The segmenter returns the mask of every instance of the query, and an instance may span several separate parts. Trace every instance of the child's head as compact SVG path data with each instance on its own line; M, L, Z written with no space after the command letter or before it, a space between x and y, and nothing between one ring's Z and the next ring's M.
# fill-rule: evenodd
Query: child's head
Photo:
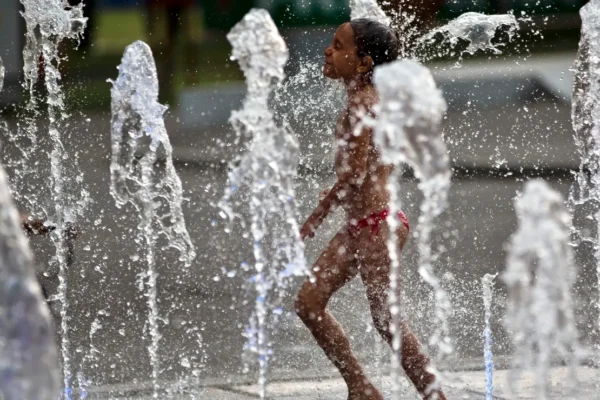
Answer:
M393 61L398 58L399 40L395 31L391 28L374 20L366 19L357 19L341 25L335 34L332 43L325 51L326 58L323 72L325 76L334 79L352 80L358 76L363 76L370 80L373 71L376 66Z

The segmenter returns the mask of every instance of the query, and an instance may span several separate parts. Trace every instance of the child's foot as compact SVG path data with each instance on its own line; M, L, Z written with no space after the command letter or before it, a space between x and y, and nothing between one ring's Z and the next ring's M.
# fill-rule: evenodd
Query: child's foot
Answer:
M368 383L355 387L349 389L348 400L384 400L382 395L375 387L375 386L370 383Z

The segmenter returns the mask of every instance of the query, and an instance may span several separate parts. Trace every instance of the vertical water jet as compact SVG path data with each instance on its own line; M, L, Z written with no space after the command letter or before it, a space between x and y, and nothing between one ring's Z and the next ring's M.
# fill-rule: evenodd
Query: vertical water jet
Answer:
M569 379L571 384L576 383L575 368L578 363L578 336L570 293L576 276L576 269L570 244L571 218L564 203L562 196L542 180L532 180L525 185L524 193L514 201L518 217L518 230L511 236L507 259L507 268L501 277L508 287L508 303L506 321L515 349L515 367L510 382L515 383L520 371L529 368L533 368L537 378L536 387L536 398L542 400L549 399L549 370L553 355L563 358L570 367Z
M67 116L65 111L64 96L61 86L61 80L59 46L64 40L79 40L86 26L87 20L83 15L83 2L77 6L70 6L67 0L20 0L24 7L23 15L26 25L26 40L23 52L24 64L25 88L29 90L29 101L26 107L30 114L30 119L25 120L24 134L30 141L28 149L21 147L23 158L20 165L25 167L13 177L16 188L15 192L20 193L32 214L45 214L49 224L57 228L50 235L56 251L53 261L59 267L59 285L56 297L60 304L61 354L65 396L69 398L71 370L69 349L70 345L68 327L68 271L71 254L68 235L72 225L82 213L88 194L79 187L82 180L81 174L65 179L65 170L79 171L76 156L66 157L63 139ZM35 176L40 173L38 165L38 143L37 130L34 119L39 113L40 104L37 100L35 88L39 80L40 66L42 66L48 119L47 134L51 142L49 189L50 205L41 193L31 192L24 188L26 175Z
M447 106L428 69L415 61L398 61L375 68L374 81L380 100L375 109L376 120L366 122L374 127L374 141L380 151L382 162L394 166L388 185L390 196L388 223L390 227L388 246L391 261L389 306L392 314L392 324L394 359L392 364L396 396L399 396L398 378L400 373L400 359L401 339L400 334L401 314L400 302L401 297L398 239L396 233L400 222L397 215L400 210L400 184L403 163L410 166L419 180L419 188L424 194L418 226L419 274L434 289L436 302L436 325L429 343L438 349L441 355L449 354L452 350L448 335L447 317L450 307L448 296L435 273L432 256L431 237L435 218L439 216L446 207L451 175L447 150L440 131L441 122Z
M165 127L163 116L168 108L158 103L159 87L155 62L149 46L138 40L126 48L119 68L119 74L111 89L111 135L112 151L110 192L119 208L130 203L139 214L138 235L144 249L147 269L140 277L146 289L149 331L151 344L148 349L152 367L153 397L158 399L160 369L159 344L160 339L159 314L157 295L156 247L161 236L167 240L169 246L174 248L181 254L179 259L188 268L195 256L195 252L186 228L182 207L183 193L181 182L173 165L171 144Z
M571 117L576 147L581 161L569 194L569 208L575 220L572 239L577 247L577 253L596 271L597 291L595 304L596 312L600 310L600 155L600 44L600 0L592 0L580 9L581 23L581 34L577 56L574 65L574 76ZM600 328L600 321L596 321L596 333Z
M226 35L232 46L232 59L237 60L245 76L248 90L242 109L232 113L230 120L237 136L250 138L248 150L229 174L227 191L219 204L222 216L232 220L242 216L234 211L233 197L244 186L249 189L250 230L252 235L255 273L249 281L254 285L256 295L253 312L246 333L248 340L246 348L258 356L260 397L265 399L269 364L272 352L270 335L277 321L283 295L290 277L307 275L303 244L300 239L293 184L298 164L298 145L288 126L277 126L269 104L269 96L284 78L284 67L288 59L288 50L267 10L253 9Z
M600 95L600 46L600 0L591 0L588 4L581 8L580 13L582 22L581 35L577 56L574 66L574 75L573 98L571 115L574 132L574 137L581 160L579 171L576 176L576 183L573 187L569 197L570 205L573 207L600 200L600 128L597 123L600 119L600 107L597 102ZM593 215L598 222L597 215Z
M494 280L498 274L485 274L482 280L482 287L484 307L484 316L485 326L483 334L484 340L484 358L486 377L486 400L493 400L493 374L494 370L493 355L493 342L491 328L491 322Z

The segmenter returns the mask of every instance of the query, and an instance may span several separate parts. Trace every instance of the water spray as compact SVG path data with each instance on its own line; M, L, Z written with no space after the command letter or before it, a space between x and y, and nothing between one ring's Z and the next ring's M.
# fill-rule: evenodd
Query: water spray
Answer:
M484 338L484 358L486 377L486 400L493 400L493 374L494 370L493 355L493 342L491 328L492 305L493 297L493 290L494 280L498 274L486 274L482 279L482 287L484 307L485 312L484 314L485 326L483 334Z
M506 322L515 347L515 368L512 373L510 381L513 386L521 370L531 368L535 371L537 379L536 398L542 400L549 399L549 371L554 353L565 360L569 366L569 383L576 383L575 368L578 364L578 334L575 322L571 292L577 271L573 258L573 252L570 245L571 225L571 217L564 203L562 196L542 180L533 180L526 184L522 195L515 200L515 206L519 220L518 229L511 237L508 253L506 270L501 277L508 287L508 304Z
M141 278L145 284L148 308L148 320L151 343L148 349L152 367L153 397L158 399L160 369L159 342L161 338L159 323L160 319L157 298L158 275L156 269L156 249L159 238L164 236L170 246L179 252L181 262L188 268L196 255L186 227L182 209L183 193L181 182L173 165L171 144L164 123L164 114L168 108L158 103L159 87L155 62L149 46L139 40L126 48L119 69L119 75L112 88L112 105L111 133L112 139L111 184L110 190L118 208L130 203L139 214L138 236L145 249L145 258L147 269Z
M415 61L398 61L375 69L374 82L379 94L380 102L375 108L376 120L366 122L374 127L374 141L380 151L382 163L395 166L388 183L390 198L388 222L390 228L388 246L391 262L389 305L392 316L391 330L393 335L393 345L394 357L392 365L396 396L400 396L400 388L397 383L400 375L401 345L401 296L398 240L396 232L400 222L397 215L400 210L400 183L403 164L410 165L419 181L419 188L424 194L418 228L419 270L422 277L434 290L436 301L436 325L430 341L431 345L439 350L442 356L449 354L452 350L448 335L447 317L450 310L450 303L447 295L434 271L431 242L434 221L446 207L451 175L447 150L440 131L441 122L446 109L446 104L428 69Z
M60 82L61 80L59 46L65 39L80 40L88 20L83 15L83 2L77 6L70 6L67 0L20 0L24 7L23 15L27 28L25 47L23 51L24 63L25 86L29 91L30 99L26 107L34 116L39 114L39 104L36 99L35 87L38 82L40 62L43 67L49 125L47 131L52 147L50 158L49 196L53 203L45 207L46 201L41 193L30 192L27 196L25 177L29 174L36 174L34 158L37 154L36 126L32 119L27 120L23 135L30 140L30 149L21 148L23 157L20 162L24 169L14 168L18 173L13 179L17 184L17 191L37 214L42 211L48 216L49 224L57 228L50 236L56 250L54 261L59 267L59 284L57 298L60 304L61 357L65 392L65 397L70 398L71 383L70 346L68 320L68 269L72 255L69 236L70 227L82 213L87 201L88 193L80 188L81 176L72 176L65 180L65 171L80 171L77 165L77 157L71 157L66 161L63 137L67 115L65 111L64 98Z
M248 339L247 349L258 355L260 396L265 399L269 364L272 352L269 335L273 330L278 317L282 297L290 277L307 275L303 244L300 238L293 185L298 163L298 143L287 126L280 127L275 123L273 114L268 105L269 96L284 77L283 69L288 59L288 50L273 21L267 11L253 8L230 32L227 37L233 47L232 58L238 61L245 76L248 90L242 109L233 112L230 121L237 135L251 139L248 150L229 174L228 185L225 195L219 204L223 217L232 220L240 216L233 210L233 197L245 186L249 188L250 194L249 204L251 219L250 229L252 233L255 275L250 280L256 291L255 307L245 334Z

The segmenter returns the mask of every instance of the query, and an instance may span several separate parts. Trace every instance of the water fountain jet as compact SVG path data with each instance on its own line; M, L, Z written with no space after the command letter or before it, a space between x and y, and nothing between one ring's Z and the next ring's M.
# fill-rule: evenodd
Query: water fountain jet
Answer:
M553 353L565 359L570 367L569 380L571 384L576 383L575 368L579 362L578 337L570 292L576 276L576 268L573 259L573 251L569 244L571 231L571 217L560 194L552 189L543 180L533 180L526 184L522 195L515 200L515 207L519 218L518 229L511 238L507 259L507 267L501 278L507 284L509 297L506 322L516 349L514 362L516 367L510 379L511 384L515 383L521 370L531 367L535 369L537 380L537 389L536 398L544 400L549 398L549 374Z
M283 69L288 59L288 50L267 10L253 9L226 35L233 49L231 58L238 61L246 79L248 90L242 109L233 112L230 121L238 137L246 137L251 139L248 150L229 174L227 191L219 204L222 210L222 216L232 220L240 216L232 207L233 198L242 186L247 186L251 193L249 202L255 273L250 281L254 286L256 294L255 305L246 334L248 340L247 349L258 355L260 396L265 399L269 364L272 352L270 334L277 323L281 301L290 277L307 275L303 244L300 239L293 185L298 163L298 145L288 126L278 127L269 106L269 96L284 77Z
M388 247L391 261L389 305L392 316L391 329L394 337L393 342L394 357L392 365L396 397L400 395L400 388L397 383L400 375L401 346L400 325L402 321L400 303L401 298L399 252L396 231L400 222L397 215L400 210L400 183L403 164L409 164L419 181L419 188L424 194L418 228L419 271L422 277L434 290L436 301L436 324L430 342L443 356L453 351L448 336L447 318L450 307L448 297L434 271L431 244L431 235L435 220L446 207L451 174L447 149L440 132L441 121L446 110L446 104L428 69L415 61L399 61L376 68L373 81L379 93L380 102L375 109L376 119L366 123L374 127L374 141L380 150L382 162L395 166L388 183L390 198L388 222L390 228Z
M34 166L33 157L37 155L36 125L34 119L26 119L24 133L19 134L30 139L30 148L18 147L22 151L23 159L16 163L14 180L16 188L15 192L24 199L35 214L46 214L49 224L56 227L50 236L56 250L54 261L59 267L59 285L56 297L60 304L61 357L65 395L68 399L71 388L71 370L69 348L68 310L69 304L67 294L69 261L72 255L68 235L69 228L82 213L86 204L87 192L79 187L81 175L65 179L65 170L78 171L77 157L71 157L68 162L64 154L63 133L67 116L65 112L64 97L60 83L61 79L59 49L61 42L66 39L79 40L87 24L87 19L83 15L83 3L77 6L70 6L67 0L20 0L24 7L22 14L25 20L27 30L25 47L23 51L24 63L25 86L29 91L30 98L26 108L34 117L39 114L39 105L36 99L35 86L38 81L40 61L42 62L49 124L47 130L52 146L50 162L49 196L53 203L44 207L45 202L42 192L35 193L37 188L26 190L25 175L39 173Z
M165 127L163 116L167 109L157 101L159 89L156 66L149 46L138 40L125 49L117 80L113 82L111 110L112 155L110 192L119 208L130 203L139 214L138 234L145 251L146 271L140 277L144 284L147 296L149 332L151 343L148 349L152 367L153 397L158 399L160 367L159 347L160 335L157 295L158 275L156 269L156 249L159 237L164 236L170 246L179 251L181 260L187 268L195 257L195 252L186 228L182 209L183 193L181 182L173 165L171 144Z
M493 374L494 370L493 355L493 344L491 326L493 291L494 280L497 276L497 274L486 274L482 279L482 287L484 307L484 314L485 326L483 334L484 338L484 359L486 375L486 400L493 400Z

